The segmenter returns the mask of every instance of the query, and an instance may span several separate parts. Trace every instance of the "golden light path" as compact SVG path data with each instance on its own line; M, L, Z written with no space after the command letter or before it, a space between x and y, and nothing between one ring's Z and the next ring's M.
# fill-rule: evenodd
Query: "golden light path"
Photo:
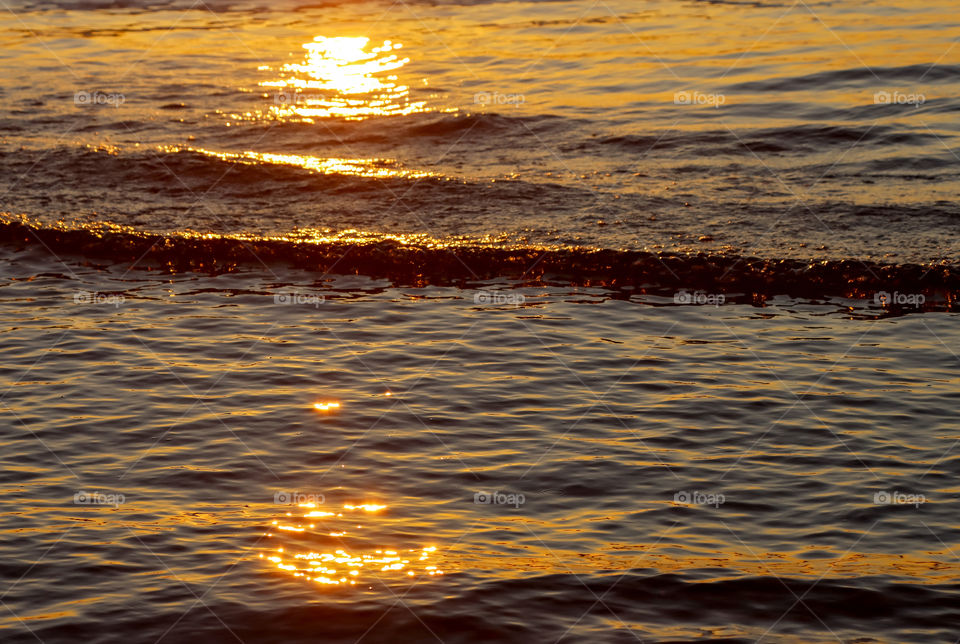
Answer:
M272 538L281 534L297 537L284 546L279 546L259 555L261 559L268 561L278 569L294 577L328 586L350 586L372 581L388 582L419 577L431 577L445 574L430 559L437 550L436 546L429 545L416 548L394 549L361 545L349 548L341 545L342 539L352 534L352 528L362 531L363 526L356 523L357 513L374 514L386 509L386 505L370 503L356 504L344 504L339 512L318 510L315 503L297 504L302 513L296 520L291 512L287 513L287 519L273 521L271 530L265 536ZM331 541L336 539L337 546L315 549L306 544L307 540ZM357 539L359 545L366 541Z
M338 174L372 178L418 178L440 176L436 173L424 171L406 170L397 160L382 158L365 159L359 158L320 157L305 155L264 153L251 151L237 152L223 152L184 146L164 146L159 149L164 152L192 152L219 159L224 161L249 165L261 165L266 164L294 166L322 174Z
M407 64L410 59L396 54L404 45L387 40L379 46L368 49L369 37L333 37L317 36L314 41L303 44L308 53L302 62L287 64L281 67L281 78L259 83L260 87L274 89L275 106L270 109L274 116L285 120L295 115L306 119L337 117L349 120L362 120L373 116L404 115L426 111L426 101L411 100L409 86L400 83L397 75L392 73Z
M233 240L245 242L285 242L309 244L354 244L359 245L386 242L432 249L457 248L472 248L480 246L503 247L507 234L486 235L474 237L460 236L450 239L440 239L432 237L425 233L392 233L360 230L353 228L338 230L326 228L299 227L282 234L267 234L244 232L223 233L198 231L191 229L178 230L168 233L168 237L189 240ZM109 221L73 222L54 220L47 222L21 214L0 212L0 223L6 224L17 223L36 229L45 227L60 231L84 230L98 235L115 234L140 235L149 234L132 226ZM551 247L540 245L529 245L525 247L548 251ZM385 392L383 396L392 396L392 392Z

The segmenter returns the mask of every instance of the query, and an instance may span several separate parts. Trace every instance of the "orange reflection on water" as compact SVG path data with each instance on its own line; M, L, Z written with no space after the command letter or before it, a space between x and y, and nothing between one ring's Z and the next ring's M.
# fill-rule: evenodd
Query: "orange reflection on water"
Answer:
M247 232L207 232L189 229L172 231L166 234L167 238L174 240L205 240L210 241L229 240L247 243L268 242L320 245L328 244L364 246L380 243L431 249L445 249L489 247L515 249L522 251L548 251L568 248L562 245L550 246L526 242L522 245L508 243L511 237L506 233L487 234L479 236L460 235L455 237L441 238L433 237L425 233L393 233L352 228L339 230L327 228L298 227L286 232L274 234ZM150 239L154 233L140 230L132 226L108 221L66 222L62 220L43 221L18 214L0 212L0 224L17 224L29 227L33 232L48 229L65 232L82 231L98 236L119 234ZM385 392L383 396L393 396L392 392ZM178 149L200 151L188 147ZM228 153L212 153L230 157Z
M330 586L353 586L359 583L409 581L410 577L440 576L444 574L431 559L437 551L436 546L429 545L416 548L398 548L374 547L369 545L369 539L356 537L356 532L345 528L363 529L363 525L356 525L356 512L375 513L387 508L386 505L370 503L342 505L345 513L315 511L316 504L307 503L297 506L309 511L302 514L305 524L291 518L274 521L271 527L279 533L267 532L266 537L290 535L291 541L260 554L259 558L269 562L278 569L295 577ZM318 518L326 519L325 524L309 523ZM346 545L351 539L354 543Z
M343 506L346 509L358 509L363 510L367 512L376 512L380 510L384 509L388 506L375 504L351 505L347 504Z
M251 151L239 152L219 152L201 148L187 147L161 147L162 152L192 152L226 161L251 165L265 165L269 164L294 166L322 174L338 174L374 178L421 178L439 175L430 172L409 170L401 166L396 160L380 158L363 159L359 158L354 159L334 157L318 157L306 155L264 153Z
M428 548L408 549L403 555L399 551L378 549L371 553L352 553L339 548L332 551L320 552L313 551L296 553L291 556L279 549L276 554L262 558L275 563L278 569L290 572L293 576L328 585L356 585L362 573L372 571L382 578L384 573L403 572L403 576L416 576L418 572L406 569L412 565L422 571L418 574L443 575L442 571L437 570L435 566L416 566L421 562L426 561L432 551Z
M284 65L280 70L285 74L279 79L260 83L260 87L274 88L277 105L272 108L274 116L288 118L293 115L306 118L340 117L350 120L361 120L373 116L402 115L426 111L425 102L411 100L409 86L401 84L394 72L410 61L408 57L401 57L396 53L403 45L386 40L382 45L368 49L369 37L332 37L317 36L314 41L303 44L308 53L302 62Z

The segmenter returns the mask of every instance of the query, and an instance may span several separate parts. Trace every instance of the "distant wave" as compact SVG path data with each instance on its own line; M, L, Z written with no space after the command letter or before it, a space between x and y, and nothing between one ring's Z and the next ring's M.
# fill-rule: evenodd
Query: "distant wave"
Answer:
M6 4L12 9L22 11L34 11L53 8L64 10L87 11L127 9L149 11L206 11L223 12L246 11L294 11L325 6L333 6L350 2L350 0L205 0L201 3L194 0L14 0ZM507 0L445 0L440 4L463 5L488 4ZM439 4L433 0L412 0L416 4ZM528 0L534 2L556 2L564 0Z
M401 140L407 142L419 139L448 139L452 142L495 136L499 137L545 135L567 130L576 125L590 123L583 120L551 114L528 115L522 116L485 112L429 113L393 117L389 130L385 131L382 123L375 120L357 122L327 121L319 134L330 133L332 138L319 138L315 124L296 121L280 122L267 122L263 127L268 128L274 133L301 133L308 136L318 145L350 143L378 143ZM247 136L242 132L236 132L233 136L240 137Z
M728 85L727 89L735 91L778 92L805 91L818 88L857 87L873 88L886 83L900 83L910 85L921 81L928 83L956 79L960 72L960 65L952 65L931 63L930 65L913 65L897 67L871 67L861 66L795 76L785 76Z
M801 124L774 128L742 129L736 133L728 129L690 132L668 132L664 134L626 135L607 137L589 140L571 147L580 150L597 146L609 146L633 152L646 152L652 150L685 150L700 156L717 154L788 153L806 154L820 152L829 147L848 149L854 144L863 147L871 145L883 146L892 145L926 145L936 143L939 139L932 133L908 131L889 125L862 125L846 126L819 124Z

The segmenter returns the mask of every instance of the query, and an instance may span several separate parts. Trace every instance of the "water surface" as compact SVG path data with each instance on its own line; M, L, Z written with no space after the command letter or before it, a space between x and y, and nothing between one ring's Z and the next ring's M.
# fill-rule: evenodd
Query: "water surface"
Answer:
M956 313L896 316L843 301L817 305L782 299L764 307L676 305L672 300L592 288L505 288L505 284L407 289L363 278L317 279L301 272L158 276L76 266L59 274L34 255L7 253L4 268L31 277L6 279L2 287L5 425L0 528L10 535L3 548L5 641L98 641L259 640L323 641L658 641L727 638L731 641L952 641L957 621L957 398Z

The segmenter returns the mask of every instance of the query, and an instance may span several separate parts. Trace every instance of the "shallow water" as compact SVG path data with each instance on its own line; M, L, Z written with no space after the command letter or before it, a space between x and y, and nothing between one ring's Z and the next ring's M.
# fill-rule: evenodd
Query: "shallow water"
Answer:
M880 308L850 309L848 300L814 305L780 298L764 307L675 305L670 299L575 287L511 288L505 284L407 289L364 278L325 278L303 272L159 275L69 264L58 271L32 253L5 253L1 295L5 390L0 528L9 536L2 545L4 641L178 641L189 636L214 641L658 641L714 638L732 641L953 641L958 620L957 436L957 323L953 312L889 317ZM476 503L481 493L500 503Z
M341 2L7 0L0 40L0 452L0 641L125 641L588 641L956 642L960 614L957 548L958 403L957 134L960 59L955 2L856 2Z
M722 252L767 258L870 259L894 263L956 262L958 64L955 5L945 1L918 3L621 2L307 3L156 3L138 0L118 3L13 2L1 36L3 102L0 211L71 224L107 220L141 230L328 236L351 231L478 243Z

